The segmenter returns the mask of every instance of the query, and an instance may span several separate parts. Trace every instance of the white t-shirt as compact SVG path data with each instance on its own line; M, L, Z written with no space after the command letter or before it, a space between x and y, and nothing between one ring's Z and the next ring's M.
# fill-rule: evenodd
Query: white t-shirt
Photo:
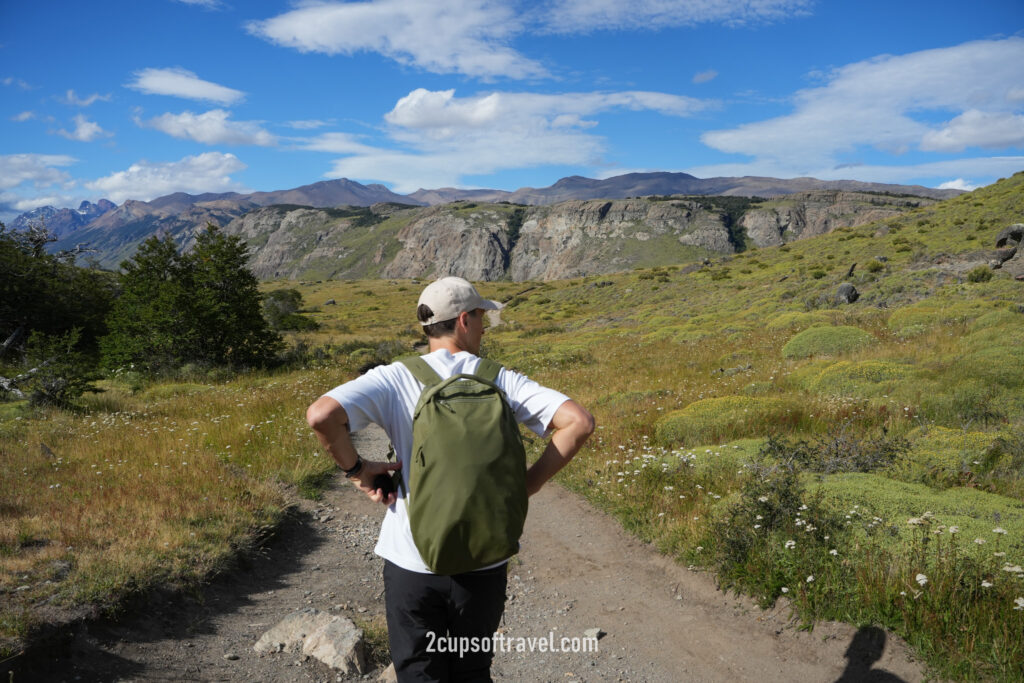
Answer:
M408 491L412 437L413 411L424 387L401 362L376 367L360 377L329 391L325 395L337 401L347 412L351 432L357 432L373 422L383 428L395 449L397 458L402 464L403 478ZM569 398L559 392L544 387L524 375L502 368L495 382L505 394L517 420L539 436L545 436L556 411ZM422 559L413 541L405 498L399 498L386 512L375 549L376 554L404 569L421 573L431 573ZM473 374L481 359L468 352L451 353L442 349L423 356L424 360L444 379L457 374Z

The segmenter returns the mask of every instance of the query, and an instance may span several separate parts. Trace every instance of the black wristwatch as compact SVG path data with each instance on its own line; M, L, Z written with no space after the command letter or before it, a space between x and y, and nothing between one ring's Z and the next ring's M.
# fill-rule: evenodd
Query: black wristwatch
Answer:
M361 457L357 453L357 459L355 464L352 468L348 469L343 469L343 472L346 477L351 477L359 473L362 468L364 463Z

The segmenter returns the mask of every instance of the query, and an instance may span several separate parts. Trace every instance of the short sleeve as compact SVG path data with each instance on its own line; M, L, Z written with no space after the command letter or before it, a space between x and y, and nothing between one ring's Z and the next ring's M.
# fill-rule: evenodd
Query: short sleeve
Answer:
M359 377L329 391L324 395L336 400L345 410L348 416L350 429L353 433L359 431L372 423L384 426L392 397L392 391L383 371L383 366L379 366Z
M569 399L566 395L543 386L524 375L504 368L498 378L498 384L506 393L517 420L539 436L545 436L552 420L559 407Z

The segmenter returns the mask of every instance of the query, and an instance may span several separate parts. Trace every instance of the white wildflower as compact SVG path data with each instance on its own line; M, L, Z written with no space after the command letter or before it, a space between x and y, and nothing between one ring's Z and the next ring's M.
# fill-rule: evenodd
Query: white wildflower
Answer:
M918 584L922 586L926 585L928 581L927 576L922 573L918 573L915 579Z
M786 587L782 587L781 590L782 594L783 592L784 594L789 592L789 589Z
M1008 534L1006 530L1000 527L997 527L991 531L994 533L1003 535Z
M810 575L806 578L806 582L808 583L812 583L815 579L816 578L812 575Z
M838 553L837 549L831 549L829 552L829 554L833 556L837 556L838 554Z
M980 585L984 588L989 588L993 586L993 583L986 580L983 580Z
M794 540L787 540L783 546L787 549L791 549L795 547L796 545L796 541Z
M1014 609L1019 611L1024 610L1024 597L1017 597L1015 600L1015 605Z
M975 540L974 538L974 542L979 545L982 545L986 543L985 539L980 538L976 538Z

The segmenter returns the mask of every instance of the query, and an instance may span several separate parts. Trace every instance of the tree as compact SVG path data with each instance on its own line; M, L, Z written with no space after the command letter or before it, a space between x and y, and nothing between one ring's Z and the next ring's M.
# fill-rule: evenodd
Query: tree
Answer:
M152 237L143 243L132 260L122 263L121 293L107 321L110 332L101 342L104 364L111 368L130 366L149 372L168 371L186 363L206 365L253 366L269 362L282 345L280 337L270 329L261 312L261 299L256 278L247 267L247 246L236 236L226 236L216 226L210 225L197 236L194 250L181 255L172 239Z
M277 289L265 294L263 302L263 314L272 328L279 331L289 330L300 331L314 330L319 329L319 325L316 321L299 314L303 304L301 293L295 289Z
M27 231L9 231L0 223L0 357L11 358L13 351L21 351L31 332L36 331L49 335L62 335L76 327L80 329L79 349L86 351L95 350L97 339L105 333L104 321L112 302L115 279L113 274L75 266L73 254L49 254L44 247L55 239L42 227L34 227Z

